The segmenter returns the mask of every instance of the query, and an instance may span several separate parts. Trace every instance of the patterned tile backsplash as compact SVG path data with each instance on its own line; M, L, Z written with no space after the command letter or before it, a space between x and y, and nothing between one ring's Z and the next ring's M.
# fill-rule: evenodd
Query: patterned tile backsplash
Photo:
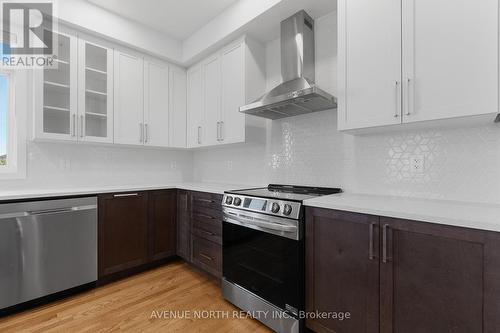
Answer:
M448 128L437 128L408 131L402 126L401 131L388 133L357 136L336 131L336 111L326 111L266 123L265 135L256 133L255 138L266 137L266 140L256 140L237 146L207 151L197 151L194 155L194 179L201 181L247 183L251 185L261 185L273 182L325 186L339 186L348 191L360 193L382 194L481 202L500 203L500 124L490 123L474 127ZM422 169L412 171L412 161L415 157L422 162Z

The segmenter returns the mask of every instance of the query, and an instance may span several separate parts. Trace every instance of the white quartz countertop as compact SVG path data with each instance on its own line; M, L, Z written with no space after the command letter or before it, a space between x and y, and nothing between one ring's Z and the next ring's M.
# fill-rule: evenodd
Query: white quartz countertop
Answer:
M492 231L500 232L500 205L441 200L436 200L388 196L343 193L309 199L304 202L305 206L324 208L381 216L412 220Z
M91 187L84 187L62 188L52 189L48 188L44 189L33 189L11 190L0 190L0 201L43 198L52 197L59 197L81 195L86 195L104 193L139 191L163 189L171 189L175 188L188 190L222 194L227 190L231 190L248 188L256 186L232 184L228 184L193 182L186 182L182 183L159 184L151 185L121 185L113 186Z

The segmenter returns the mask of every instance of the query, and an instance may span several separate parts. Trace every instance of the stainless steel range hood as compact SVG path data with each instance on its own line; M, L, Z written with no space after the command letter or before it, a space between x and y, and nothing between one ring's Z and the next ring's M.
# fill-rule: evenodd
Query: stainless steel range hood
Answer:
M338 107L335 98L315 85L315 53L314 30L314 20L303 10L281 22L281 67L282 77L284 82L267 93L253 103L240 107L240 112L270 119L277 119L330 109Z

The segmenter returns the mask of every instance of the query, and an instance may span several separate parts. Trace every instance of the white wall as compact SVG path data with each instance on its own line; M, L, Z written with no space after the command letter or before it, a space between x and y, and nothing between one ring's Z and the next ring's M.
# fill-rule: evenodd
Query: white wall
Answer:
M500 203L500 125L491 123L476 127L450 129L440 128L418 130L363 136L344 134L336 130L337 114L333 111L325 111L317 113L268 122L264 134L243 145L194 152L194 180L261 185L273 182L325 186L340 186L347 191L377 194L391 194L420 197ZM335 94L336 86L335 74L336 62L336 14L333 13L316 20L316 39L317 43L316 80L319 86ZM280 67L279 40L267 44L268 90L280 82ZM425 169L423 173L410 173L409 158L414 155L425 156Z

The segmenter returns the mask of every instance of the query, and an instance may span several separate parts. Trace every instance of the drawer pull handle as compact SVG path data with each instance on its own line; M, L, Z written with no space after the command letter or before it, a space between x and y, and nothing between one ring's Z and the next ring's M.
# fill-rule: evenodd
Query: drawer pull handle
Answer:
M194 213L196 214L194 215L202 218L205 218L214 220L216 218L205 214Z
M129 197L138 196L138 193L130 193L126 194L115 194L114 196L115 198L124 197Z
M214 203L216 201L208 199L196 198L195 201L210 203Z
M213 261L213 258L205 254L201 253L200 252L200 256L207 260L212 261Z
M215 234L211 232L204 230L202 230L200 229L201 232L208 235L213 236L215 236Z

